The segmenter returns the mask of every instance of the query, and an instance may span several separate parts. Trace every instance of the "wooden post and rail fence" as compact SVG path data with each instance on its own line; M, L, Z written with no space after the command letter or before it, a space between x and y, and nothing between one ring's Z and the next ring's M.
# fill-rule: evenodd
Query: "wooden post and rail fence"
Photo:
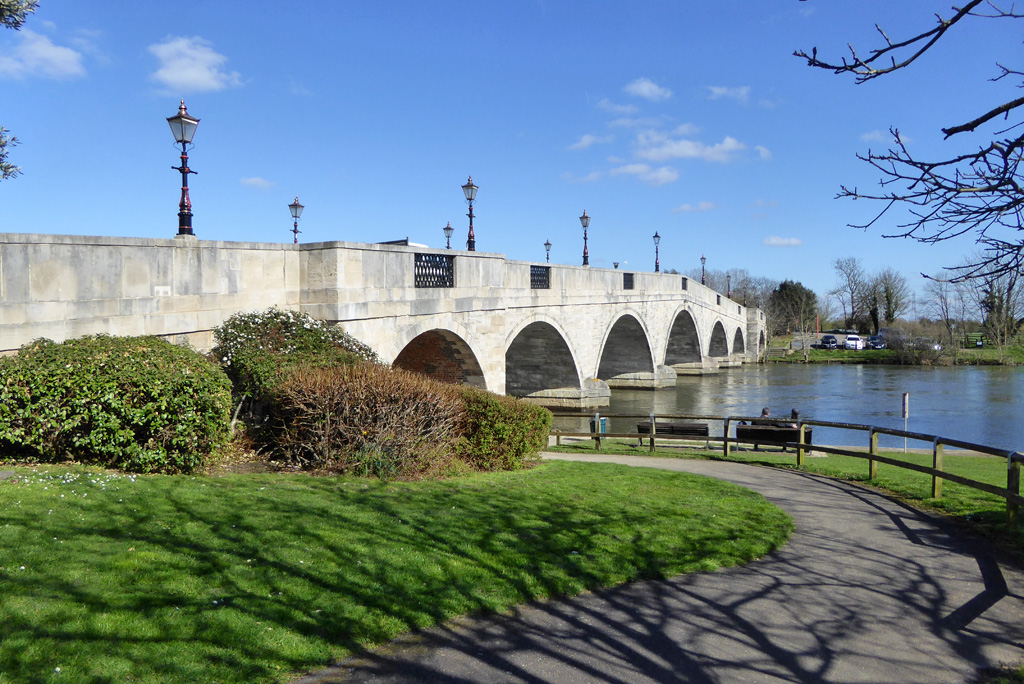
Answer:
M562 437L582 437L594 439L596 450L600 450L602 438L649 439L649 450L653 452L657 440L703 442L707 445L721 442L724 456L728 457L734 444L769 444L795 449L797 466L803 466L806 454L809 450L867 460L869 480L877 478L879 462L932 476L932 498L942 497L942 483L946 480L1006 499L1007 524L1016 525L1019 521L1019 512L1024 500L1020 493L1021 475L1024 454L974 443L916 432L857 424L812 420L797 420L754 417L675 414L634 414L566 413L558 412L555 417L591 418L591 432L551 431L559 445ZM957 475L943 469L944 446L968 450L982 455L1005 458L1007 463L1007 483L1005 488ZM931 443L932 463L931 467L880 455L877 437L883 434ZM811 443L807 435L813 426L867 432L867 452ZM756 440L752 437L729 437L733 426L755 425L786 427L785 433L796 436L793 441L771 441L762 437ZM634 432L612 433L602 431L602 418L648 419L647 432ZM706 430L708 422L722 422L722 437L710 436ZM667 425L682 425L681 434L672 434ZM704 433L696 437L695 426L704 426ZM670 421L689 421L683 424ZM657 423L663 421L661 431Z

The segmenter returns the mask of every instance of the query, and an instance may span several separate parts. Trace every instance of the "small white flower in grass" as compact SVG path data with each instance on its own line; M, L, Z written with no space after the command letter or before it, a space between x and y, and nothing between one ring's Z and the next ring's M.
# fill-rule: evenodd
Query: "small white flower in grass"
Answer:
M61 671L61 667L58 666L54 668L54 672L56 673L60 673Z

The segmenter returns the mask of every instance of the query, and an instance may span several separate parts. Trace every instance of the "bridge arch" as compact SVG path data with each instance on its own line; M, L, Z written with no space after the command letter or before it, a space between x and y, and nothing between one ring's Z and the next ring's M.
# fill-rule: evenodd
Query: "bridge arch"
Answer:
M505 350L505 394L521 397L550 390L570 389L579 390L581 383L576 361L563 331L552 322L538 317L532 317L515 328L511 334Z
M639 316L631 312L623 312L611 323L605 334L601 349L600 359L596 376L606 381L620 375L635 373L654 373L654 361L648 333L641 321Z
M741 354L745 353L745 347L744 340L741 328L737 327L733 341L733 354Z
M726 357L729 355L728 342L724 327L721 321L716 321L713 327L710 339L708 355L712 357Z
M700 336L696 323L690 311L682 309L676 314L669 332L666 348L665 364L670 366L685 363L700 363L702 359Z
M400 368L425 375L442 382L468 385L486 389L486 380L477 356L463 337L452 331L440 328L434 328L418 334L403 347L392 363L393 367Z

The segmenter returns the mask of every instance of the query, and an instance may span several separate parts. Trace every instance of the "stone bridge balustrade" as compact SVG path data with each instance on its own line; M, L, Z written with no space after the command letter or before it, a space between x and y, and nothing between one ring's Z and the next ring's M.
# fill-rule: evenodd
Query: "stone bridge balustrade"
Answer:
M673 388L677 373L713 373L720 367L756 360L763 341L763 315L682 276L515 261L498 254L394 245L336 242L295 245L201 241L189 236L166 240L15 234L0 234L0 352L10 352L39 336L59 340L91 333L160 335L209 349L212 344L211 330L237 311L261 310L271 306L300 309L316 317L339 323L390 363L446 381L473 385L551 405L598 406L607 403L610 387Z

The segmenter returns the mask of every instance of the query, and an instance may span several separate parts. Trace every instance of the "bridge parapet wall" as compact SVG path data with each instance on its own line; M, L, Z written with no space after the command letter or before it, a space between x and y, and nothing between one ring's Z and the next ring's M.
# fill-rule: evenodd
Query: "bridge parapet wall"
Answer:
M154 335L187 340L200 349L210 349L213 329L235 313L275 306L301 309L316 317L339 322L391 362L416 335L434 329L449 331L461 338L478 359L487 387L500 392L505 388L505 355L516 331L532 321L548 321L565 338L582 385L596 381L606 339L620 318L634 317L644 332L629 338L649 347L642 371L658 378L668 375L663 368L669 332L675 316L685 308L697 324L701 353L708 355L710 331L718 322L726 326L730 345L737 328L749 339L744 351L756 350L757 321L746 308L683 276L514 261L499 254L346 242L287 244L203 241L190 237L147 239L0 233L0 352L10 352L41 336L59 341L87 334ZM418 253L434 264L452 262L454 280L451 287L417 287L416 264ZM546 270L548 288L536 289L531 270Z

